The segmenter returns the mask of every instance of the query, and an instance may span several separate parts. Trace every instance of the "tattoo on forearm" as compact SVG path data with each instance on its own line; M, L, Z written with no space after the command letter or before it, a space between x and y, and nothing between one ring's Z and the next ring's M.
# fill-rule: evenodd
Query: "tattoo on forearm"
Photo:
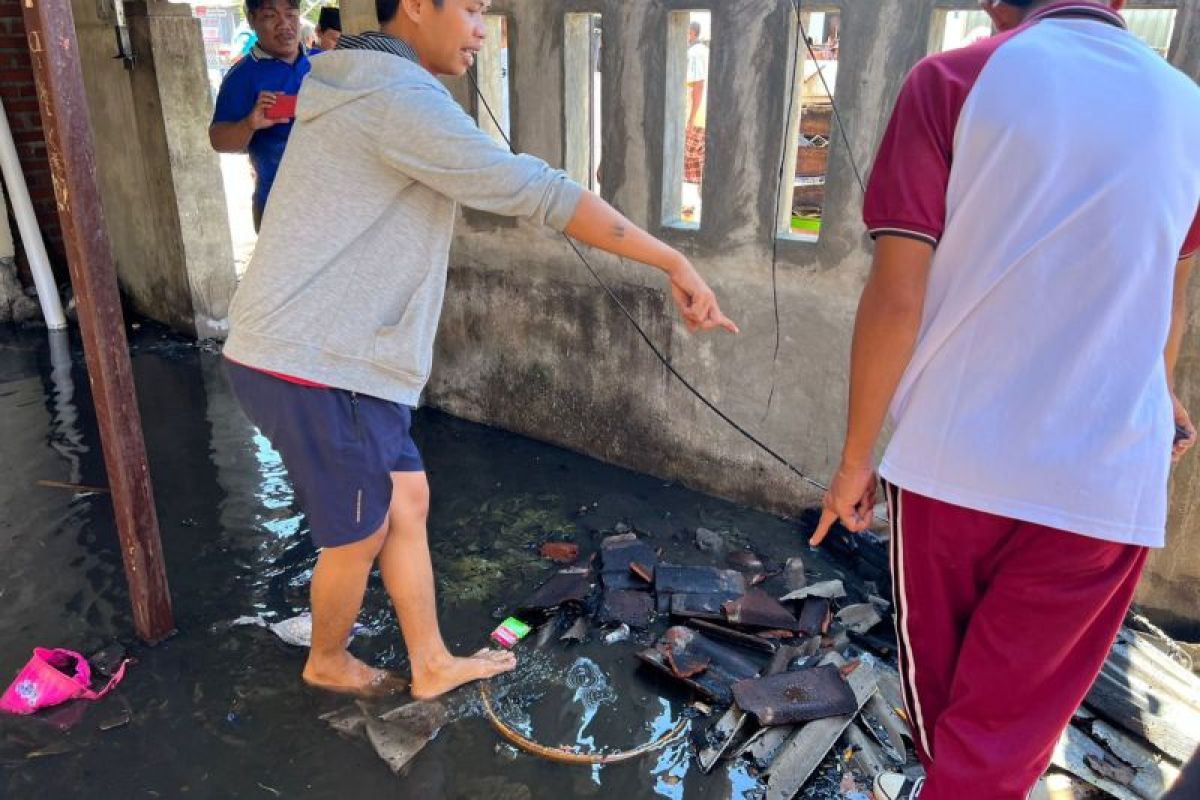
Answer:
M626 233L626 229L625 225L621 224L615 224L612 229L612 233L615 238L619 239L623 239Z

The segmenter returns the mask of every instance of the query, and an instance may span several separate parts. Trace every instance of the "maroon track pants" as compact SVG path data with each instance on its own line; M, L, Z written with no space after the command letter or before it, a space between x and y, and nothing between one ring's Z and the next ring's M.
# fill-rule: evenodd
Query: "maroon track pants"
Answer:
M927 780L920 800L1024 800L1049 763L1058 738L1098 674L1130 604L1148 552L1144 547L1113 543L944 503L886 484L892 532L891 557L904 699Z

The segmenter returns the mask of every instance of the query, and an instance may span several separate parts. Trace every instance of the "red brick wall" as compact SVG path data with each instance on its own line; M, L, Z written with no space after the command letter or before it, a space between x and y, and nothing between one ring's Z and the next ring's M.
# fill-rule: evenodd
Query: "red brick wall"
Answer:
M64 247L53 192L52 183L23 20L20 0L0 0L0 92L30 195L50 259L60 280L66 280ZM18 258L24 278L29 279L17 228L8 205L14 238L18 241Z

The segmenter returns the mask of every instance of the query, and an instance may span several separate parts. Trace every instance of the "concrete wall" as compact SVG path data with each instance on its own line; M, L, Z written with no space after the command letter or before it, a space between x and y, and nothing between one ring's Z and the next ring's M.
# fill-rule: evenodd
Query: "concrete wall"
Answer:
M236 285L226 206L217 157L208 144L206 131L212 108L198 21L192 19L187 6L162 2L125 4L135 61L129 69L116 54L114 0L74 0L73 9L95 142L99 187L121 288L138 312L200 337L222 333L229 300Z
M341 19L344 33L356 34L368 30L374 30L378 29L374 0L340 0L339 7L341 11Z
M789 3L757 0L620 2L616 0L497 0L492 9L510 15L513 131L518 149L563 165L563 13L592 10L604 14L604 194L631 219L680 248L714 284L726 311L744 327L742 336L690 336L678 322L658 273L595 254L592 260L677 367L717 404L805 471L824 480L839 452L843 428L846 364L851 322L870 257L859 214L860 196L845 147L833 147L824 232L818 244L774 240L778 172L784 138L789 53L794 25ZM430 402L461 415L545 439L764 508L793 512L817 499L813 492L714 417L669 376L557 236L468 212L459 228ZM668 12L710 9L713 15L708 158L701 229L689 232L661 226ZM934 2L845 0L845 17L839 100L857 162L867 166L905 72L923 53ZM773 361L772 250L776 248L782 347Z

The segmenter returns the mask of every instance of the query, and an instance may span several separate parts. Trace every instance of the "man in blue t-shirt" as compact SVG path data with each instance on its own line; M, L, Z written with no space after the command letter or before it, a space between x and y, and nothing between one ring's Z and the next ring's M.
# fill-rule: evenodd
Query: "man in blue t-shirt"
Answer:
M223 153L248 153L256 175L256 186L253 201L254 225L257 230L292 127L293 115L273 115L270 110L283 96L295 97L311 66L299 40L299 15L298 0L246 0L247 19L257 35L257 44L225 76L219 91L209 132L212 148Z

